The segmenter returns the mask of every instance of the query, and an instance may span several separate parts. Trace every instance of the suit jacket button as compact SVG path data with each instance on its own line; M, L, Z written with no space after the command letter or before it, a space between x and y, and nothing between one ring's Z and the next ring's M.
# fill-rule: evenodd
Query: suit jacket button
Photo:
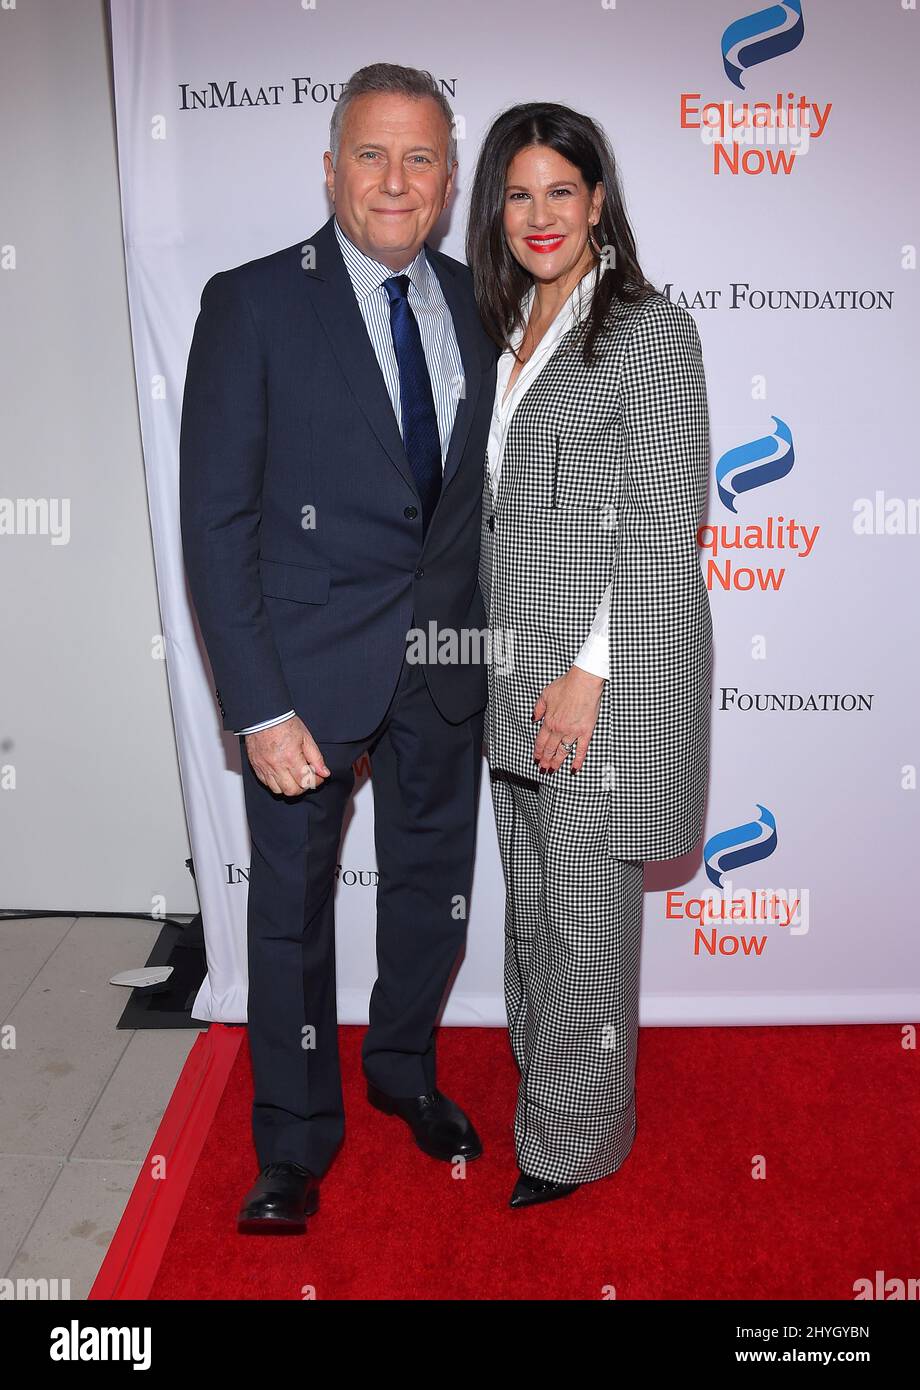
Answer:
M407 506L404 510L404 516L408 519L414 519L418 516L418 512L416 506Z
M490 532L494 532L494 525L495 519L493 514L488 519L488 528Z
M417 568L415 572L415 578L419 579L423 577L425 572L423 568Z

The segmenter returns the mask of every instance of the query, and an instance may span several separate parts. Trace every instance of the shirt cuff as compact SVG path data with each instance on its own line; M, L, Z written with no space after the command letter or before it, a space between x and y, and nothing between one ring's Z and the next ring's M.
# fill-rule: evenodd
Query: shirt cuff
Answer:
M273 726L290 718L295 714L294 710L287 711L287 713L261 723L236 731L239 736L256 732Z
M608 631L612 582L605 591L589 633L573 664L601 678L609 678L609 654Z

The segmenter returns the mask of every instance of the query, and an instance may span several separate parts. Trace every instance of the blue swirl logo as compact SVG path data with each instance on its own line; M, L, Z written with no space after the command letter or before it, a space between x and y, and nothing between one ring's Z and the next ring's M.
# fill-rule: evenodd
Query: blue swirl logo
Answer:
M724 69L731 82L741 90L745 90L741 79L745 70L793 50L802 42L804 31L801 0L786 0L786 2L772 5L734 21L724 31L721 42Z
M765 806L756 803L760 815L758 819L717 833L705 842L703 854L707 876L717 888L723 888L723 875L734 868L762 860L772 855L777 845L776 822L774 815Z
M728 510L736 515L735 498L742 493L785 477L792 469L795 459L792 435L787 424L775 416L771 416L776 426L775 433L738 446L726 452L717 463L715 473L719 497Z

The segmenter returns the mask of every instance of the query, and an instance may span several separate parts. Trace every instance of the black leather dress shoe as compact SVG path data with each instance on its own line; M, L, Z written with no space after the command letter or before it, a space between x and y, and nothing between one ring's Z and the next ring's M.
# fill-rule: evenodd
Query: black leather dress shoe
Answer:
M481 1142L469 1119L459 1107L436 1089L425 1095L412 1098L390 1097L369 1082L367 1091L369 1103L385 1114L395 1115L404 1120L412 1132L419 1148L431 1157L450 1162L460 1157L471 1161L482 1154Z
M527 1175L521 1172L510 1199L510 1206L514 1208L530 1206L548 1202L568 1195L579 1189L580 1184L568 1184L555 1182Z
M318 1208L319 1190L318 1179L303 1166L289 1161L280 1161L264 1166L256 1182L247 1195L238 1217L237 1232L244 1234L301 1234L306 1231L306 1217L314 1214Z

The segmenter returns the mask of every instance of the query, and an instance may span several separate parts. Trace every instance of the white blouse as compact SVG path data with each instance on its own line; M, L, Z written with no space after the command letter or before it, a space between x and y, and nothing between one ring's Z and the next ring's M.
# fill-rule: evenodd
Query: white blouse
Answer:
M501 354L497 365L496 391L488 444L488 462L493 496L497 489L509 426L517 406L554 351L562 337L589 309L597 277L602 273L599 268L588 274L578 283L562 306L530 358L523 366L507 397L503 400L515 359L510 348ZM607 635L612 584L606 588L590 630L574 664L600 677L609 678L609 655ZM523 322L527 324L535 293L533 285L522 302ZM520 328L512 338L512 346L516 349L524 335Z

